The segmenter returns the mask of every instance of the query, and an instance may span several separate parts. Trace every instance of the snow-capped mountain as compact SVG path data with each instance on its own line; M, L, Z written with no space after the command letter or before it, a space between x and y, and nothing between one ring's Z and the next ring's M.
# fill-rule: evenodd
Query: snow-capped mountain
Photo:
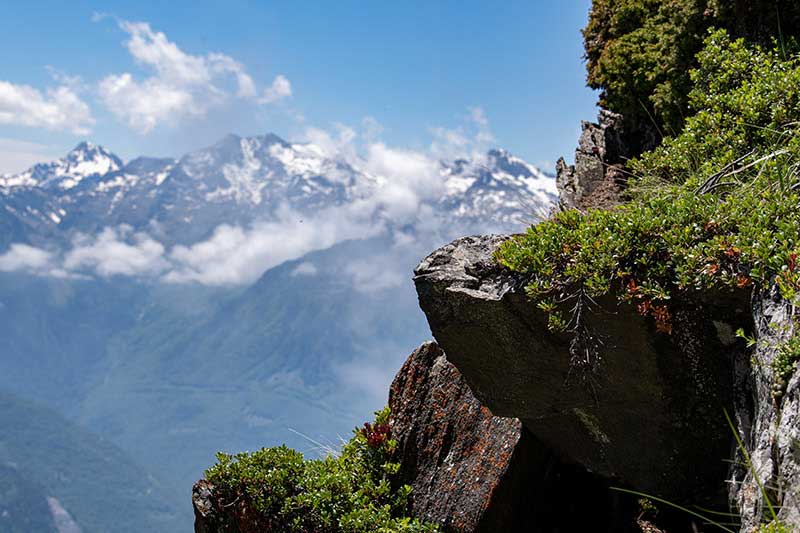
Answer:
M87 142L82 142L65 157L54 162L38 164L23 173L11 176L0 176L0 191L8 192L12 189L22 187L55 188L63 190L69 190L79 185L84 179L96 176L103 176L118 170L122 167L122 161L115 155L100 146L96 146Z
M484 223L511 231L545 218L556 201L558 196L554 178L535 167L503 150L490 150L484 163L475 163L459 160L442 168L446 179L447 194L439 203L442 210L450 216L478 225Z
M270 134L245 139L231 134L214 145L173 160L141 157L126 163L103 147L83 142L60 160L35 166L20 174L0 177L0 253L14 241L39 246L68 241L77 233L93 234L103 228L125 225L147 233L166 245L193 243L208 237L219 224L248 225L256 221L270 220L283 207L303 215L369 198L387 184L386 178L360 169L359 165L329 156L314 144L290 143ZM441 194L420 200L429 203L436 216L469 231L484 229L515 230L547 214L556 197L555 180L533 166L501 150L492 150L480 161L441 162Z

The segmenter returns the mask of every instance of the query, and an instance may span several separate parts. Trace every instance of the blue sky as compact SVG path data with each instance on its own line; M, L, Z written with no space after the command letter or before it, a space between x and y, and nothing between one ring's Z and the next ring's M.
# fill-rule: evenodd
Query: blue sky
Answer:
M351 131L360 136L377 136L390 145L425 150L438 140L467 138L506 148L533 163L548 166L561 154L571 159L582 119L594 119L596 95L585 87L580 33L591 1L443 1L373 2L348 0L289 2L235 0L226 2L7 2L0 26L0 173L20 170L32 161L60 156L84 138L106 146L126 159L138 155L175 156L208 145L230 132L246 135L274 132L287 139L305 140L311 130Z

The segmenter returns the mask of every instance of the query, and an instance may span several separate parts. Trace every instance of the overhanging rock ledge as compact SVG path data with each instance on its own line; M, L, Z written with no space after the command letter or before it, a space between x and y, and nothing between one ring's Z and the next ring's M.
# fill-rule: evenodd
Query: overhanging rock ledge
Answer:
M722 321L732 327L749 319L748 304L676 302L673 335L657 333L654 325L626 304L620 306L613 297L601 298L591 318L593 328L605 341L600 369L595 375L581 376L570 368L569 335L548 332L545 315L524 296L525 276L507 270L494 261L494 252L509 236L491 235L462 238L435 251L422 261L415 271L415 282L421 306L438 343L464 377L477 398L497 416L520 418L525 428L565 460L648 493L679 501L724 500L727 460L731 455L730 436L722 410L732 411L731 374L738 347L729 336L718 334Z

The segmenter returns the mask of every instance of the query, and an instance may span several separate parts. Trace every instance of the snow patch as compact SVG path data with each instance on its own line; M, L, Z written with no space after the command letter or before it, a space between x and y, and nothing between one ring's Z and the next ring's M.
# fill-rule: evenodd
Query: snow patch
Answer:
M81 533L81 529L74 520L70 514L62 505L58 499L54 497L47 497L47 501L51 515L58 533Z
M262 164L255 151L260 147L260 140L255 139L240 139L240 145L243 160L240 165L230 164L224 165L222 169L223 176L230 186L226 188L219 188L206 195L206 200L213 201L228 198L234 199L237 203L248 202L254 205L258 205L263 201L261 192L268 183L263 178L265 173L258 173L262 168ZM272 171L267 171L266 176L270 175Z

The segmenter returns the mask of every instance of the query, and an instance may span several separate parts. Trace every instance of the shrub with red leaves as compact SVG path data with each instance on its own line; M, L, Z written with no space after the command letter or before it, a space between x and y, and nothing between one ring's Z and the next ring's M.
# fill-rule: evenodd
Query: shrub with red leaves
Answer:
M368 446L372 448L378 448L391 439L391 430L388 424L377 424L373 425L367 421L361 431L362 435L366 438Z

